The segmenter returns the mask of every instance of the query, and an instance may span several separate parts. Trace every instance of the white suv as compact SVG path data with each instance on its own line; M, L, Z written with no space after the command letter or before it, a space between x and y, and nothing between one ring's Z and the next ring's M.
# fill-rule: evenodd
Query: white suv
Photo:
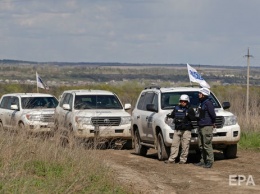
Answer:
M18 129L22 130L26 129L27 131L34 132L50 132L54 127L54 110L58 104L58 100L53 96L49 94L33 93L15 93L11 94L6 94L1 97L0 104L0 129Z
M78 139L94 139L98 137L100 141L113 140L118 140L117 142L132 144L130 128L131 126L131 115L125 111L131 108L131 104L125 104L124 108L117 95L109 91L101 90L69 90L62 93L59 104L55 111L55 121L56 129L65 132L64 134L69 133Z
M174 131L174 125L171 119L167 119L166 115L172 111L175 106L179 103L179 97L183 94L187 94L190 99L190 104L194 109L198 108L199 102L198 94L200 88L188 87L162 88L158 87L150 87L142 91L139 97L135 107L132 113L132 119L131 132L136 153L144 156L149 148L155 148L158 152L158 159L163 160L168 159L172 142ZM215 95L212 92L209 97L213 103L217 117L216 120L216 130L214 130L213 145L214 149L222 150L226 158L232 158L236 157L237 151L237 144L240 139L240 126L238 125L236 116L225 110L230 107L230 102L225 102L221 105ZM197 122L193 122L194 129L192 130L191 149L198 150Z

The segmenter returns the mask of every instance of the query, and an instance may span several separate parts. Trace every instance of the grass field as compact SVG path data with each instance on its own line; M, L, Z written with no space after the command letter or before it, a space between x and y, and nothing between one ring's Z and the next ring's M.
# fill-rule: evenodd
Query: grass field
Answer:
M25 134L17 134L0 131L0 193L133 193L127 189L117 183L116 178L111 169L105 165L94 150L89 150L79 147L72 147L64 148L59 145L59 136L50 139L36 138L30 138ZM246 102L245 104L246 90L245 86L213 86L212 90L217 96L221 102L225 101L229 101L231 105L230 111L236 115L241 128L242 134L239 144L239 149L253 149L260 152L260 126L259 122L260 114L260 88L256 86L250 88L249 119L245 118ZM127 82L125 83L116 85L100 84L72 87L63 86L52 88L47 92L58 96L65 90L81 88L92 89L105 89L117 93L123 103L131 103L133 108L140 92L144 87L144 85L149 83L140 84L137 82ZM35 87L16 84L7 85L3 83L0 87L0 94L20 92L33 92ZM165 86L170 83L161 83Z
M0 193L83 193L131 193L116 183L115 176L109 167L107 167L97 155L95 150L87 150L80 147L74 148L64 148L59 145L57 137L50 139L44 139L41 137L29 137L24 134L18 134L6 132L0 132Z

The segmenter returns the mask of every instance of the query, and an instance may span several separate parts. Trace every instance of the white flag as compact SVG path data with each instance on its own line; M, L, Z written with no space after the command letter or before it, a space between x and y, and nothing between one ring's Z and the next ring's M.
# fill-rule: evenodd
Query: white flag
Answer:
M203 87L210 88L209 84L205 81L197 71L188 64L187 65L188 73L190 81L193 82L199 83L201 87Z
M37 87L45 89L49 90L47 89L49 89L47 85L46 85L36 71L36 77Z

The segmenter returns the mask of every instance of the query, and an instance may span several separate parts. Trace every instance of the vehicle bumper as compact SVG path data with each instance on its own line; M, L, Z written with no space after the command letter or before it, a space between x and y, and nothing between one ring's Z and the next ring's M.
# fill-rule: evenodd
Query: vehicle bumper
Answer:
M54 123L38 123L35 122L31 123L27 123L25 126L26 130L30 132L36 133L41 132L49 132L53 131L54 127Z
M75 127L73 127L74 133L74 134L76 137L85 138L93 138L97 137L109 139L128 139L130 140L132 138L130 128L131 127L130 124L129 125L113 126L99 126L87 125L83 125Z
M213 139L212 141L213 147L225 147L225 145L237 144L239 142L240 138L240 133L241 133L239 125L231 125L233 126L228 126L221 128L217 128L216 131L213 132ZM193 129L192 132L191 145L197 145L198 143L198 136L197 129Z

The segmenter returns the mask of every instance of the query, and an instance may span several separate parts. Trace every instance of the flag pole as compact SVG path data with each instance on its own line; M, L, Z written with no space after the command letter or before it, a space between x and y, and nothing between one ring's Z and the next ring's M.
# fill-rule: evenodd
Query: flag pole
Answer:
M36 73L36 83L37 93L39 93L38 88L38 81L37 70Z

